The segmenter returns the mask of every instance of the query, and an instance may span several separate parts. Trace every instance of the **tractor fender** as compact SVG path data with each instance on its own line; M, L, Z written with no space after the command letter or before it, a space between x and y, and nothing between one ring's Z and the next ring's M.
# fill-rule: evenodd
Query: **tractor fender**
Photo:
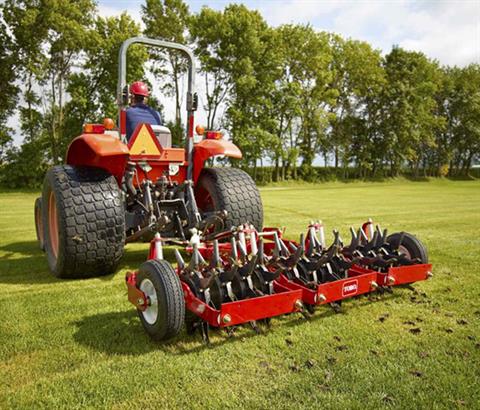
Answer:
M129 151L128 146L112 135L104 134L83 134L74 139L69 146L67 152L66 164L77 166L90 166L100 168L105 170L115 177L118 183L120 184L124 174L127 161L129 157Z
M205 139L195 145L193 155L193 174L194 182L196 183L206 160L212 157L221 155L233 158L240 159L242 158L242 154L239 148L234 144L228 141L223 140Z

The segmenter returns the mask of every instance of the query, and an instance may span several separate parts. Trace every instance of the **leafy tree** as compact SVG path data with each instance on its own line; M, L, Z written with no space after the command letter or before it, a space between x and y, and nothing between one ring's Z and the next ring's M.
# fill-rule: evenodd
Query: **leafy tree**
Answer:
M85 56L81 71L75 72L69 77L69 85L67 90L71 98L65 107L68 112L66 126L68 135L70 139L77 135L85 122L96 122L105 117L117 118L116 92L118 73L118 54L121 45L126 39L140 35L140 27L128 14L122 13L119 17L96 18L93 26L90 30L88 38L84 51ZM136 80L144 79L145 73L144 68L148 55L143 46L133 45L128 50L127 82L130 83Z
M280 117L278 123L283 124L285 120L288 126L285 130L296 131L295 145L299 147L299 154L302 158L302 173L307 179L312 176L311 166L317 153L328 153L330 146L326 133L330 117L328 107L333 104L337 91L330 87L331 73L329 69L332 59L332 53L328 43L328 36L324 33L317 33L310 26L286 25L279 28L280 44L283 49L282 56L282 78L277 84L283 92L283 108L279 111ZM293 93L295 101L290 100L289 93Z
M15 110L17 103L18 88L15 83L16 77L16 69L14 48L14 44L12 39L7 32L7 28L0 14L0 42L3 46L0 49L0 77L3 81L0 81L0 94L2 97L0 100L0 167L2 166L6 152L10 147L13 140L11 136L12 131L7 125L8 118Z
M334 151L335 169L341 160L345 169L352 160L359 166L360 170L371 169L374 174L379 165L377 160L381 159L382 140L378 124L379 99L385 83L385 78L380 51L372 49L368 43L352 40L345 40L336 35L332 35L330 39L333 55L332 71L333 71L332 87L336 89L338 93L332 108L335 115L331 123L331 137Z
M386 56L384 65L388 84L382 94L382 130L387 158L390 163L392 175L397 175L404 161L411 163L417 175L423 158L422 154L429 147L435 145L434 136L437 128L443 126L444 120L436 115L436 102L435 97L441 85L441 72L436 61L429 60L423 53L406 51L398 47L394 47L390 53Z
M146 27L144 31L145 36L183 44L186 43L187 26L189 17L189 10L187 5L181 0L146 0L145 4L142 8L142 19ZM153 71L155 75L164 81L161 88L168 96L174 96L176 109L175 122L177 129L182 129L182 120L181 111L182 99L181 78L186 70L186 59L180 52L173 50L164 51L164 50L151 49L151 55L154 61L153 67ZM173 135L173 140L179 140L179 135ZM166 68L166 64L169 64L170 71Z
M68 80L74 65L81 53L83 45L88 39L88 28L92 21L95 4L92 0L67 0L60 2L53 0L7 0L3 6L4 17L15 39L15 44L19 59L22 63L23 75L26 79L25 99L27 106L23 113L24 122L22 129L28 131L29 141L39 137L33 133L38 110L42 109L46 120L42 123L49 130L45 135L48 141L49 158L55 162L60 161L66 143L64 134L66 91Z
M201 11L196 15L191 16L189 20L189 27L191 38L194 43L194 47L195 53L201 64L201 73L203 74L205 82L205 99L204 108L207 114L207 129L215 129L221 105L225 102L233 84L230 80L229 72L224 65L223 57L224 51L223 49L222 38L227 29L227 20L223 12L212 9L208 7L202 7Z
M472 64L464 68L455 68L447 70L447 74L451 82L451 92L448 103L448 131L451 137L451 141L453 153L451 163L452 174L458 174L467 175L471 168L473 159L480 154L480 64Z

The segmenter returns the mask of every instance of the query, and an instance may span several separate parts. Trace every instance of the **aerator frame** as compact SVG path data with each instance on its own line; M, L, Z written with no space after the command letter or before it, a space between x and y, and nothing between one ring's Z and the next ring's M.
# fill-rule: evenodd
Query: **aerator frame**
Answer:
M208 333L209 327L232 329L236 325L249 323L255 331L259 331L257 321L269 322L269 318L292 313L313 314L315 306L328 304L337 309L343 300L381 290L390 290L392 286L405 285L432 277L431 264L427 263L426 249L414 236L403 232L389 236L370 220L357 231L351 229L352 240L348 246L344 246L338 232L334 231L334 243L326 248L324 229L322 223L311 223L298 242L285 239L282 232L275 228L266 228L260 233L251 226L246 225L218 234L210 241L201 241L199 236L194 234L187 252L191 254L191 261L187 266L180 253L176 250L177 267L175 272L180 280L186 312L187 331L192 332L199 329L205 341L209 341ZM138 288L136 272L129 272L126 277L129 299L136 307L140 315L149 308L150 298ZM163 260L163 240L157 234L150 244L149 260Z

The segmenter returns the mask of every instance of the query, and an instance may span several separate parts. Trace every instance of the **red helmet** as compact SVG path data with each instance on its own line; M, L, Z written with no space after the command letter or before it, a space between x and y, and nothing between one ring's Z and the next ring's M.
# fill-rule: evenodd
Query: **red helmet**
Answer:
M149 96L149 92L148 88L146 84L140 81L139 81L132 83L130 87L130 93L136 95L147 97Z

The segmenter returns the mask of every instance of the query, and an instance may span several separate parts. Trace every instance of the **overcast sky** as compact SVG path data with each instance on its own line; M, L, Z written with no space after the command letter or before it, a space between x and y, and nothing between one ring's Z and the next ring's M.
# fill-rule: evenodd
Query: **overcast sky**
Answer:
M234 2L243 3L250 8L259 10L268 23L275 26L286 23L310 23L315 29L335 32L343 36L366 41L385 52L389 51L394 44L410 50L422 51L430 57L437 59L443 64L463 66L473 62L480 62L480 0L416 1L381 0L274 0L252 1L188 0L191 11L195 12L205 5L217 9L223 9L226 5ZM140 21L140 10L143 0L99 0L99 10L102 15L115 15L125 10L136 19Z

